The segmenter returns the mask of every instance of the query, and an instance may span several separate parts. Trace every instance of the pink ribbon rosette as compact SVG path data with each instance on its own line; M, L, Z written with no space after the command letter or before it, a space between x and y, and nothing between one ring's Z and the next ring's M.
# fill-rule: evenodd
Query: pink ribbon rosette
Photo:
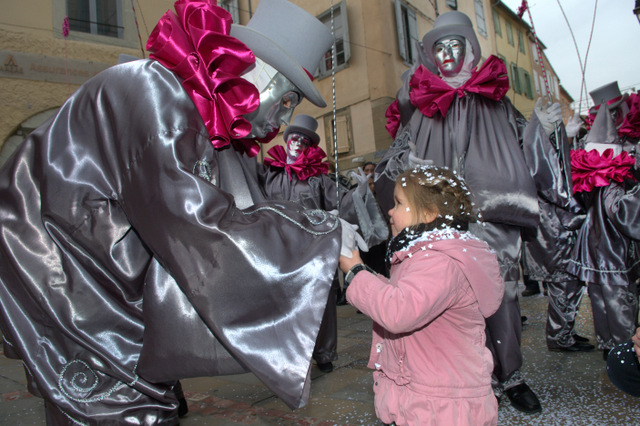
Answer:
M618 182L622 182L626 179L634 179L631 170L635 163L635 159L624 151L619 155L613 158L613 149L606 149L601 156L596 149L588 151L581 149L571 151L571 169L574 193L581 192L589 192L595 188L607 186L613 181Z
M213 146L220 149L233 142L236 148L254 157L259 151L259 146L255 141L244 139L251 131L251 125L243 116L256 110L259 105L259 93L256 87L239 76L256 60L253 52L243 43L229 35L232 22L231 15L221 7L216 6L215 1L201 0L177 0L174 5L176 13L167 10L152 32L147 43L147 50L151 51L150 58L155 59L182 79L182 85L194 103L205 123Z

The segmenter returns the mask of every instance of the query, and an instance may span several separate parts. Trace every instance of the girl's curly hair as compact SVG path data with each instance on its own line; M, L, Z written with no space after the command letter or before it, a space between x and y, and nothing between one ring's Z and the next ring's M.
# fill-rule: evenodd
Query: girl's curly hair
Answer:
M419 222L421 212L435 213L449 224L455 220L469 223L478 221L479 216L475 211L475 207L472 201L470 192L463 179L457 176L456 172L444 167L438 167L430 166L422 166L406 171L397 177L396 184L401 186L412 209L414 221Z

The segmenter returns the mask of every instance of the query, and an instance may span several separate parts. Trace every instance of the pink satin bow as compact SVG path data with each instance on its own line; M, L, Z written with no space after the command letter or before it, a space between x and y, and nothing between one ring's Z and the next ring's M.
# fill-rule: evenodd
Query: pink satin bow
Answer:
M621 182L627 179L632 179L633 175L631 169L635 163L635 159L624 151L619 155L613 158L613 149L606 149L601 156L597 150L584 151L586 150L571 150L571 169L574 193L581 192L590 192L593 188L608 186L612 181Z
M302 182L310 177L328 173L329 163L320 161L326 157L326 153L318 146L310 146L298 156L295 162L291 164L287 164L287 156L284 147L277 145L269 150L267 154L273 158L265 158L264 164L277 168L284 168L287 172L290 180L292 180L292 172L293 170Z
M444 118L455 96L462 97L469 93L475 93L496 101L501 100L509 90L509 83L506 68L502 60L492 55L483 64L478 71L474 70L470 78L459 88L453 88L438 76L429 71L426 67L420 65L410 80L410 101L415 106L426 116L433 117L438 110Z
M251 125L243 116L256 110L259 105L259 93L256 87L239 76L255 61L254 53L241 42L229 35L232 19L228 12L209 0L177 0L174 5L176 13L167 10L152 32L147 43L147 48L151 53L149 57L158 61L181 78L183 86L205 122L213 147L222 148L233 142L235 147L253 157L259 152L259 145L251 139L245 139L251 131Z

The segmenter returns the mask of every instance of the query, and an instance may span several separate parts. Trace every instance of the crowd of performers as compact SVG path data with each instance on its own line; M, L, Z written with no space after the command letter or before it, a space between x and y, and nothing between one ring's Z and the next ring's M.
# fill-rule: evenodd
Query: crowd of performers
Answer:
M346 298L376 322L370 367L377 371L376 412L385 423L420 424L429 418L471 425L482 411L486 424L496 424L499 401L506 395L516 410L541 412L540 402L520 371L522 318L518 301L520 272L548 286L547 346L550 350L585 351L595 347L574 331L576 314L586 288L591 300L598 348L609 361L610 374L620 383L617 367L630 347L638 316L637 276L640 203L635 147L640 135L640 98L621 94L615 82L591 92L595 104L585 124L574 118L564 127L559 106L539 100L528 122L506 97L509 85L504 62L492 55L480 65L481 49L469 17L457 11L441 14L423 40L422 60L403 74L401 88L387 112L387 128L395 140L374 171L355 173L352 187L331 176L313 116L292 113L304 97L318 107L327 106L310 78L333 39L322 22L286 0L262 0L247 26L232 25L230 15L211 0L178 0L157 24L146 45L151 58L122 63L97 75L79 88L49 121L34 131L0 170L0 301L4 354L23 361L30 392L44 399L49 424L177 424L187 410L179 379L252 372L293 410L307 404L312 358L322 371L330 372L337 357L336 305L340 268L345 274ZM383 269L363 266L361 251L388 246ZM271 148L262 164L256 160L261 145L277 136L283 123L285 145ZM441 360L467 347L464 370ZM388 318L390 296L404 324L405 330ZM452 336L467 325L476 334ZM411 261L424 251L432 260ZM404 415L407 401L412 401L413 415ZM389 347L408 351L400 358Z

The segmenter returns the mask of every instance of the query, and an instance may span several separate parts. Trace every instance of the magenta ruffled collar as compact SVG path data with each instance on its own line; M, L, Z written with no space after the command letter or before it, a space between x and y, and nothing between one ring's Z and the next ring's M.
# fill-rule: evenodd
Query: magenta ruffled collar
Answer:
M298 178L303 181L311 177L328 173L329 163L320 161L327 155L319 146L311 146L299 155L295 162L291 164L287 164L287 158L285 148L277 144L266 153L273 158L265 158L264 163L269 166L277 168L284 168L287 172L290 180L292 180L292 171L295 172Z
M251 133L251 124L243 116L256 110L259 105L259 92L255 86L239 76L255 61L254 53L238 40L230 36L232 18L227 11L215 5L215 1L201 0L177 0L174 5L176 13L167 10L152 32L147 43L147 49L150 53L150 58L155 59L182 79L182 85L192 100L203 119L214 147L221 148L233 144L235 148L253 157L260 151L259 145L254 139L244 139ZM270 141L266 139L258 141L262 143Z

